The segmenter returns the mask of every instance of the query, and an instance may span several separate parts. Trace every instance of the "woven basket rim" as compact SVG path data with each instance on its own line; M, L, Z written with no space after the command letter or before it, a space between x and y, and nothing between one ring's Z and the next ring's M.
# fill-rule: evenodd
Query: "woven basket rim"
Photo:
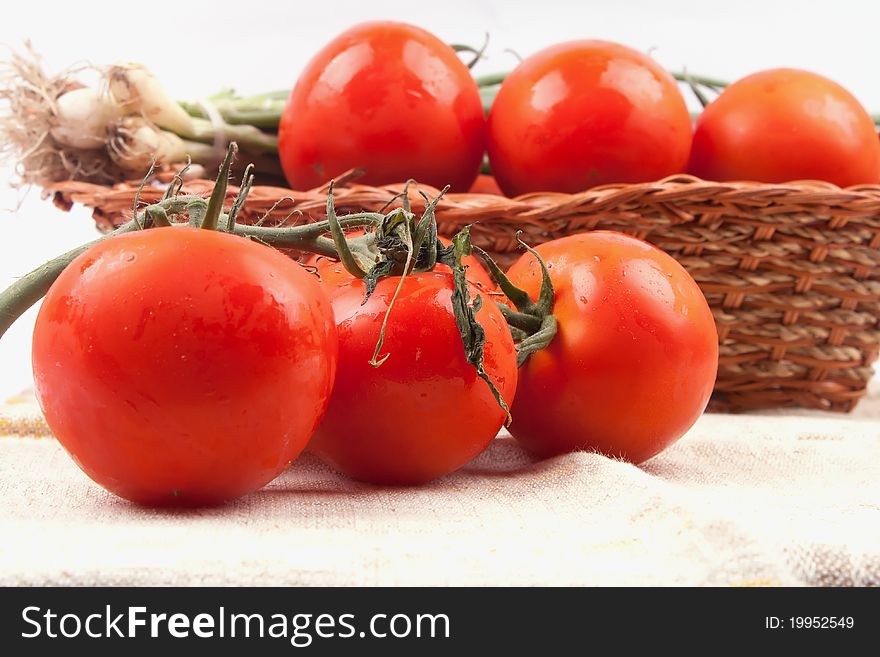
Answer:
M627 193L641 196L648 192L661 197L656 200L675 200L675 192L696 196L728 197L732 201L740 201L743 194L754 195L760 191L769 202L778 200L778 196L807 195L797 201L804 204L840 204L862 200L874 200L880 203L880 184L863 184L842 188L830 182L806 179L779 183L769 183L754 181L708 181L686 174L677 174L655 181L636 183L612 183L573 193L551 192L534 192L514 197L486 193L448 192L440 202L439 208L490 205L501 210L514 210L521 212L527 207L538 207L593 204L599 201L608 201L618 204ZM123 181L110 185L72 180L65 180L46 185L42 188L45 194L60 194L68 196L75 202L95 206L87 200L93 196L97 199L113 192L127 192L136 190L141 184L140 180ZM294 190L290 188L271 185L255 185L251 193L255 199L270 197L281 198L289 196L298 202L319 194L326 200L328 183L308 190ZM334 186L335 191L342 196L376 193L392 196L402 192L405 182L376 186L347 181L345 173ZM186 181L183 189L207 194L214 184L212 179L199 178ZM419 188L430 196L440 192L430 185L416 183L411 187L413 200L420 198L416 192ZM154 176L154 182L167 183L173 174L169 169ZM146 201L157 187L148 185L142 192ZM230 184L226 196L234 196L238 191L238 186Z

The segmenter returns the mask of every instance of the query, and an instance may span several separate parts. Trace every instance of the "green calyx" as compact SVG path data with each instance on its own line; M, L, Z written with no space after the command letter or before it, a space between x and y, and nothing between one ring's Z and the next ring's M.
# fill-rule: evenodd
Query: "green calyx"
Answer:
M462 257L470 255L475 247L471 244L469 228L465 227L454 237L451 245L440 250L437 255L439 262L449 267L453 273L454 285L452 297L452 303L455 320L463 341L467 362L475 368L479 377L487 383L497 403L505 412L507 417L505 425L509 425L511 420L510 410L497 387L485 371L484 366L484 352L486 339L485 330L475 317L482 306L482 299L478 294L471 303L469 287L466 277L466 268L462 263Z
M444 247L438 238L435 208L448 189L448 185L432 200L419 189L426 207L418 219L412 211L409 195L410 179L399 196L402 206L382 215L368 244L373 264L368 269L361 266L365 262L351 247L351 240L345 240L334 209L331 186L328 202L328 217L341 262L351 274L365 280L365 304L382 278L398 276L397 285L386 310L370 364L379 368L391 355L381 353L389 320L394 306L407 276L415 272L433 271L437 264L447 265L453 273L452 307L457 327L461 336L467 362L474 367L479 377L485 381L510 423L510 410L498 389L484 369L485 331L475 317L482 304L481 296L471 299L465 268L461 261L463 256L470 255L472 247L468 228L463 229L454 238L450 246Z
M517 343L517 361L520 368L532 354L547 347L556 335L558 328L553 312L555 293L546 264L538 253L521 239L521 231L516 234L517 241L531 254L535 257L541 268L542 276L542 284L537 301L533 301L527 292L513 284L507 276L487 253L475 245L472 249L479 255L501 290L517 309L515 310L505 303L498 303L499 308L504 316Z
M364 302L369 298L381 278L392 276L405 276L413 272L430 271L436 266L438 248L442 248L437 239L435 208L449 188L444 188L434 199L430 199L420 189L419 193L425 201L425 209L418 220L412 210L409 198L409 187L415 182L411 180L406 183L402 192L396 196L378 213L370 213L375 219L372 225L372 231L358 237L347 237L335 211L333 191L334 185L330 184L327 203L327 216L338 258L348 272L354 276L365 280L368 289ZM401 206L384 214L393 201L401 199Z

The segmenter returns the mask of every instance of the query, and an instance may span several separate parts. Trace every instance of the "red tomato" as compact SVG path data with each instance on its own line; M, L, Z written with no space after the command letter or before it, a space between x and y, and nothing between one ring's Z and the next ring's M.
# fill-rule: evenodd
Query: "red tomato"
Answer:
M690 117L683 98L673 78L648 56L621 45L600 41L574 41L550 47L524 60L504 81L490 111L488 151L493 174L502 190L509 196L542 191L574 193L600 184L652 181L683 170L687 162L692 134Z
M495 180L493 176L481 174L468 191L471 193L496 195L503 196L503 193Z
M547 264L555 290L555 313L558 323L558 333L547 349L532 354L521 369L517 393L512 408L511 434L532 451L545 457L575 450L593 450L639 463L651 457L682 436L703 412L712 391L718 363L718 339L712 314L697 284L673 257L640 240L614 232L591 232L554 240L536 248ZM540 268L533 256L526 253L507 272L512 281L537 298L541 280Z
M493 397L489 388L467 361L451 307L452 275L428 271L407 276L389 317L383 351L391 356L378 368L370 364L382 321L400 278L383 278L366 304L361 305L365 290L362 281L352 278L330 293L340 338L339 368L329 407L309 447L319 457L353 478L379 484L415 484L425 482L456 470L484 450L502 426L506 416ZM495 305L486 299L476 318L486 331L485 369L506 400L512 399L516 389L517 373L515 347L503 316Z
M101 242L73 261L51 287L39 312L33 337L33 364L37 396L53 433L87 475L111 492L138 503L195 505L217 503L254 491L273 479L301 452L317 424L329 398L336 366L337 338L329 301L314 279L279 252L253 242L219 232L180 226L129 233Z
M692 174L708 180L749 180L772 183L781 183L803 178L830 181L842 187L863 183L876 183L880 177L880 143L873 121L867 112L849 92L835 82L813 73L792 69L774 69L751 75L727 87L717 99L706 107L697 122L689 168Z
M341 263L337 260L323 256L311 255L302 263L307 266L316 268L319 277L324 284L334 287L351 279L350 275ZM482 291L494 291L497 287L494 281L476 256L462 256L462 263L467 269L467 278L469 282L475 285ZM437 264L434 270L451 274L449 267L443 264ZM440 238L441 243L445 246L449 245L450 239ZM353 231L347 234L353 236L361 235L364 231Z
M477 85L468 70L450 47L423 29L395 22L374 22L357 25L334 39L310 61L289 97L279 125L279 155L289 185L297 189L315 187L355 166L366 170L359 182L376 185L400 182L412 178L440 189L449 183L454 191L466 192L478 174L485 147L485 117Z

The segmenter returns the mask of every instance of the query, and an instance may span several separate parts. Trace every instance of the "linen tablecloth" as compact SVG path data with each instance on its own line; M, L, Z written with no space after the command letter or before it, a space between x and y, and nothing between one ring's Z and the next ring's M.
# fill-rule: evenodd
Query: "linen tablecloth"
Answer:
M0 408L0 585L829 585L880 585L880 398L876 391L850 416L818 413L704 416L679 443L640 467L583 452L541 461L532 458L503 432L483 455L458 472L420 488L384 488L349 481L307 454L264 490L219 508L177 511L147 509L119 500L90 482L49 434L30 395L24 395Z

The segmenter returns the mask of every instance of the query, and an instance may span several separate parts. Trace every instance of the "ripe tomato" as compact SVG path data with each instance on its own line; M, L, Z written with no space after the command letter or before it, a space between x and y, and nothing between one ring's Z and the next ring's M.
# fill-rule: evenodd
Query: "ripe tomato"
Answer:
M391 355L379 368L369 364L388 305L400 279L396 277L383 278L366 304L361 306L365 291L363 281L351 278L330 293L340 338L339 368L329 407L309 447L322 459L353 478L380 484L418 484L452 472L482 452L501 428L506 415L495 400L486 382L478 377L475 368L468 363L452 309L452 275L434 271L407 275L390 315L382 351ZM484 368L506 401L513 398L516 389L517 371L514 344L502 314L492 302L487 299L476 316L486 332Z
M364 168L365 174L358 182L375 185L399 182L412 178L440 189L450 183L453 191L466 192L478 174L485 147L485 117L477 85L452 48L421 28L394 22L372 22L354 26L329 43L308 64L291 93L279 125L279 155L288 182L296 189L315 187L353 167Z
M101 242L74 260L51 287L39 312L33 337L33 365L37 395L51 430L85 473L109 491L140 504L216 504L258 489L279 474L303 450L329 399L336 365L337 339L329 301L315 280L285 256L265 246L216 231L177 226L130 233Z
M842 187L863 183L876 183L880 177L880 143L873 121L867 112L849 92L831 80L810 72L792 69L774 69L753 74L727 87L716 100L708 105L698 119L689 167L690 173L708 180L748 180L777 183L801 179L828 180Z
M531 355L521 369L518 390L511 409L513 421L509 432L530 450L545 457L573 450L593 450L639 463L651 457L682 436L702 413L709 399L715 379L718 360L718 339L712 314L697 284L673 257L644 242L616 232L590 232L548 242L536 248L546 262L555 290L555 313L559 332L547 348ZM540 268L533 255L525 254L507 272L512 281L536 298L541 284Z
M601 41L573 41L550 47L524 60L504 81L490 111L488 152L492 171L501 189L510 196L539 191L576 192L604 183L639 182L655 180L685 169L693 132L685 102L673 78L649 57L622 45Z
M340 262L334 259L323 256L311 255L303 261L304 265L315 268L322 283L333 288L344 282L348 282L352 277ZM476 286L483 292L496 290L497 286L478 258L472 255L462 257L462 263L467 269L467 280ZM438 263L435 268L436 271L452 273L448 266ZM448 246L450 241L444 238L439 238L443 246ZM347 234L353 236L361 235L364 231L353 231Z
M501 196L503 196L503 193L492 175L479 175L469 190L469 193L486 194Z

